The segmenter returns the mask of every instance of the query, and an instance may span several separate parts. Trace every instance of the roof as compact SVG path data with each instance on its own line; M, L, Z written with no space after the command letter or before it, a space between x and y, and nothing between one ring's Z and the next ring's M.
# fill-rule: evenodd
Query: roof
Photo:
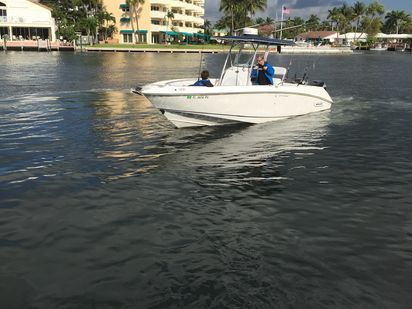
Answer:
M26 0L37 5L46 9L50 11L52 11L52 9L50 7L45 5L38 2L38 0Z
M294 41L286 40L275 39L271 38L263 37L256 35L243 35L241 36L230 36L216 37L212 37L212 39L221 40L231 42L255 43L266 45L274 45L278 46L283 45L295 45Z
M378 33L376 36L376 38L397 39L407 39L412 38L412 34L390 34Z
M297 35L296 37L308 38L317 39L320 37L321 39L324 38L334 35L338 35L336 31L310 31L308 32L302 33Z

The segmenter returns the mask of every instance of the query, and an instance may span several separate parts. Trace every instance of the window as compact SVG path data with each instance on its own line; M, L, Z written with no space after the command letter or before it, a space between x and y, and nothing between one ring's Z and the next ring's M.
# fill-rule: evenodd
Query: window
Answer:
M151 6L151 11L160 11L160 8L157 6Z
M123 43L133 43L133 38L132 34L123 34Z
M160 21L156 20L152 20L151 23L151 24L156 25L160 25Z
M0 2L0 22L7 22L7 14L6 5L4 3Z
M147 34L138 34L138 38L139 42L144 43L148 42L147 41Z
M160 38L158 34L154 34L153 36L152 34L152 43L156 44L160 43Z

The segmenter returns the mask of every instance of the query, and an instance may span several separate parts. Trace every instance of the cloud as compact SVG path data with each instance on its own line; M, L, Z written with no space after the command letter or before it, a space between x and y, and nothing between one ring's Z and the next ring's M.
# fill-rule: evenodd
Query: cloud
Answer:
M342 0L273 0L268 0L268 4L267 8L265 12L258 12L257 16L265 17L269 16L274 18L276 14L276 10L280 16L280 12L282 4L291 9L291 17L300 16L298 17L307 18L311 14L316 14L322 19L326 18L327 12L331 7L339 6L342 4ZM205 0L205 18L213 22L217 21L223 14L219 12L220 0Z

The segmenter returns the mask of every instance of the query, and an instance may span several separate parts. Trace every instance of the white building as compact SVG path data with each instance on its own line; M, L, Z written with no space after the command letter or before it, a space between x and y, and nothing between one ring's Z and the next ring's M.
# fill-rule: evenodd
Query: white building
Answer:
M129 8L125 0L102 0L108 12L112 13L116 20L116 25L118 32L112 38L120 43L164 43L165 41L186 41L204 39L203 31L204 19L204 0L147 0L139 5L137 10L138 14L138 28L136 22L133 23L133 10Z
M44 39L56 40L56 26L55 21L52 17L51 13L51 9L32 0L0 0L0 37L7 35L9 39L13 40Z
M150 10L152 43L160 43L165 35L170 36L178 36L178 33L184 35L186 39L191 38L198 35L203 36L204 15L204 0L150 0L151 6ZM168 20L167 16L168 11L173 13L173 18Z

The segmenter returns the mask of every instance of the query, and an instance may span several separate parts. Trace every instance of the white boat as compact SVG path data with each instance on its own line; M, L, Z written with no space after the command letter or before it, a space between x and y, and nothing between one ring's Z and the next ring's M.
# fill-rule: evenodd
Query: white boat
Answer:
M372 51L387 51L388 48L386 46L382 46L382 44L378 44L375 46L370 48L369 50Z
M220 78L210 79L215 87L196 87L190 86L196 81L191 78L161 81L149 84L132 90L136 94L143 95L169 120L178 128L186 127L222 125L242 122L253 124L279 120L287 118L330 109L333 101L325 89L324 83L319 81L309 82L303 77L300 81L289 82L285 80L287 69L280 67L275 67L274 85L253 85L250 77L255 63L259 47L266 46L266 51L271 46L293 45L292 41L265 38L254 35L243 35L241 36L228 36L218 39L233 43L231 47L222 70ZM244 50L245 44L249 48Z

